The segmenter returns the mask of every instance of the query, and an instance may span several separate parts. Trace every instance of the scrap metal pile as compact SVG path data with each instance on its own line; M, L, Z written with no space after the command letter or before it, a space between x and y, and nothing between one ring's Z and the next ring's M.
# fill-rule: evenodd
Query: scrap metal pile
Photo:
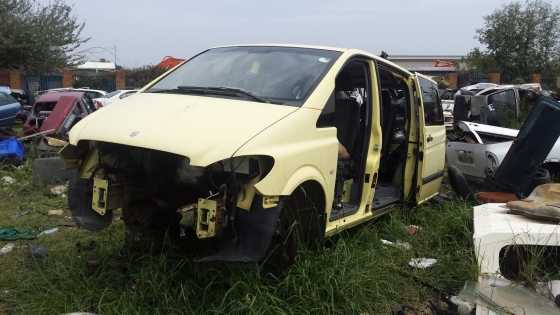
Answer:
M454 190L463 198L474 197L477 191L503 191L512 193L520 197L526 197L537 185L549 182L560 174L560 144L557 139L560 134L560 110L560 102L556 99L536 94L531 96L532 101L526 117L520 130L507 128L509 117L519 117L519 102L516 101L511 105L495 106L496 102L488 103L492 96L510 92L514 97L519 94L519 88L501 87L499 91L484 95L479 94L494 88L484 88L470 99L470 104L464 103L464 95L456 95L453 112L462 116L465 120L455 120L453 130L449 131L446 155L450 182ZM484 96L484 100L480 102L475 101L479 96ZM507 109L516 109L509 114Z
M449 181L454 191L463 198L473 200L480 205L474 207L474 217L473 221L475 254L480 271L478 280L467 282L458 299L476 306L476 314L560 314L556 305L560 305L560 264L560 228L560 184L554 183L560 175L560 100L543 95L539 90L529 89L525 86L485 86L475 85L456 93L453 109L454 122L448 136L446 155ZM529 98L530 104L526 118L522 116L523 97ZM519 130L505 127L524 120Z
M100 101L95 102L92 97L104 97L107 93L103 91L84 88L73 89L69 88L41 91L35 98L21 90L15 90L5 87L0 87L0 159L3 163L18 164L22 163L25 158L24 143L33 142L37 157L33 162L34 179L39 183L45 183L44 179L51 183L57 183L67 180L69 175L58 155L58 151L67 143L69 130L79 121L99 108ZM22 125L21 135L17 137L20 132L15 129ZM96 100L105 100L100 98Z

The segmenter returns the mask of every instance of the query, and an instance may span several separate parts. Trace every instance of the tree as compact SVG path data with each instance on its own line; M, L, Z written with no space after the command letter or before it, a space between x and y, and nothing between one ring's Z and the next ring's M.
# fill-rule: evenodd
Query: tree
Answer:
M479 42L486 47L485 51L475 49L469 55L467 60L472 67L488 71L495 70L500 71L506 80L512 80L516 78L527 78L531 73L548 71L560 54L560 7L553 7L550 3L540 0L528 0L524 2L513 2L498 9L491 14L484 17L484 25L477 32Z
M140 88L153 80L165 72L165 70L153 65L146 65L148 66L136 67L138 68L125 69L126 77L126 88Z
M475 71L482 72L501 72L494 57L488 53L483 51L478 48L474 48L467 56L465 61L467 62L469 66L468 68Z
M90 38L82 38L81 33L86 24L78 22L77 18L72 15L72 7L60 0L54 0L45 5L35 0L0 0L0 20L2 24L0 30L0 68L21 68L31 71L47 71L73 64L79 60L80 56L73 54L80 45L86 42Z

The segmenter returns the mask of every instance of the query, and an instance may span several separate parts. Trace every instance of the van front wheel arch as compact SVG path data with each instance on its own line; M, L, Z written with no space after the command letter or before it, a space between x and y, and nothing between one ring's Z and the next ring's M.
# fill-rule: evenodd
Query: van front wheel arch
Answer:
M321 185L313 181L308 181L297 187L290 196L286 196L280 200L280 215L276 229L268 252L263 264L276 270L282 270L294 264L300 251L304 249L316 249L322 246L324 239L326 221L324 195Z

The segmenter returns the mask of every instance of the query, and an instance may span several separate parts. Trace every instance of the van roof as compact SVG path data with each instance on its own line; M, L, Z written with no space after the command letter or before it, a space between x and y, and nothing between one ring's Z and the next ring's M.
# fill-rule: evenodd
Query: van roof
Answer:
M363 50L350 48L345 48L326 46L315 45L295 44L289 44L267 43L262 43L260 44L246 44L228 45L212 47L212 48L241 47L276 47L299 48L306 48L311 49L326 50L337 51L342 53L346 53L362 55L369 57L376 60L390 65L406 73L411 75L413 73L406 69L401 66L390 61L386 59Z

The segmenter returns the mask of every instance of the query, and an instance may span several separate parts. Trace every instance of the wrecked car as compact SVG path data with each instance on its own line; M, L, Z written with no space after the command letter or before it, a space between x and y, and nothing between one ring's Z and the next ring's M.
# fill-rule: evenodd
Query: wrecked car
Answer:
M190 243L200 261L281 262L292 264L302 246L311 246L332 235L380 216L399 203L422 203L438 194L444 172L446 135L436 82L364 51L333 48L289 46L232 46L206 50L149 84L133 97L123 99L86 117L71 129L68 144L61 153L68 166L77 169L79 175L69 185L69 206L78 225L91 230L99 230L111 224L113 212L121 209L126 228L125 245L132 247L158 246L164 238Z
M47 93L56 92L81 92L85 94L87 96L92 99L104 97L107 95L107 92L103 90L90 89L89 87L82 87L78 88L68 87L66 88L58 88L40 91L37 93L40 95Z
M9 94L4 92L0 91L0 128L12 127L14 124L17 116L21 110L21 106L19 102Z
M461 136L447 142L447 161L449 165L456 166L465 176L469 180L478 183L482 182L487 176L492 176L497 168L500 164L518 134L519 130L463 121L459 121L456 127L460 130ZM560 168L560 142L557 141L543 164L554 176Z
M65 138L71 127L81 119L86 116L95 111L95 107L91 99L82 92L49 92L38 97L29 114L27 120L24 125L24 135L31 135L37 133L46 133L60 137Z
M532 103L541 92L540 84L503 85L487 84L479 83L479 84L463 88L455 95L453 110L453 121L459 121L466 120L501 127L508 127L518 125L522 119L522 103Z
M446 157L448 165L456 169L472 187L487 187L489 179L494 178L497 170L504 160L513 143L517 138L520 130L499 127L464 121L461 121L456 124L456 128L455 132L449 134ZM541 169L547 172L540 172L539 176L558 178L560 174L560 141L556 137L555 142L550 146L552 147L540 164ZM523 163L533 163L529 160L531 152L526 152L526 155L522 157ZM534 129L533 124L527 124L526 130Z

